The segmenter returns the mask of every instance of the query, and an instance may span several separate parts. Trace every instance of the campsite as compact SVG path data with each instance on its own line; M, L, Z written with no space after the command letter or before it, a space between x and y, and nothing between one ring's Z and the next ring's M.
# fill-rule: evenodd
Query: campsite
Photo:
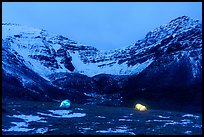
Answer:
M30 135L34 134L41 135L82 135L80 134L89 135L139 135L143 134L150 135L166 135L170 134L179 135L190 135L192 134L197 135L202 134L202 116L198 114L192 114L170 111L153 110L149 109L146 111L139 111L133 108L121 107L100 106L77 104L73 104L68 108L60 108L60 102L47 102L25 101L20 100L18 101L10 101L9 103L5 104L6 108L3 108L3 113L2 118L4 125L2 125L2 133L5 135Z

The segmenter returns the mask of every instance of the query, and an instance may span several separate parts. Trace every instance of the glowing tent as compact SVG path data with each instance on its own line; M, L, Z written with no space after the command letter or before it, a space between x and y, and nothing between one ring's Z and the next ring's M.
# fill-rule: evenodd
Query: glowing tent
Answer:
M60 107L67 108L69 108L71 104L71 101L67 99L63 101L62 101L60 105Z
M146 111L147 109L144 105L140 104L136 104L135 106L135 110L136 109L140 111Z

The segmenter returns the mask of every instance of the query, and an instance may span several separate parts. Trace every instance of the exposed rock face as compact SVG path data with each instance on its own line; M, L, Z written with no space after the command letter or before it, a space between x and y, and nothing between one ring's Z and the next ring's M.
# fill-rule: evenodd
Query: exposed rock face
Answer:
M106 74L99 74L101 75L97 75L92 78L96 84L98 88L98 92L101 93L111 94L112 93L119 93L119 92L127 81L128 75L121 76Z
M123 88L124 92L123 96L127 102L132 103L136 100L141 101L146 103L151 102L149 103L152 108L159 106L161 110L161 108L166 109L183 110L188 109L193 112L197 111L195 112L201 111L200 106L202 106L202 85L201 81L202 81L201 77L193 78L192 69L189 64L190 61L184 57L177 62L171 62L164 66L156 62L155 62L145 70L137 76L131 76L126 84ZM127 95L125 91L129 91Z
M54 84L62 88L68 89L67 88L75 89L82 92L82 93L85 92L89 92L87 93L93 92L97 90L97 86L91 78L85 75L80 74L76 73L66 73L66 74L63 78L59 78L51 82Z
M50 98L62 98L66 96L72 96L75 101L80 101L84 103L96 102L92 104L122 105L131 106L138 100L144 103L155 109L160 104L158 109L191 110L197 112L201 112L202 78L202 24L198 21L185 16L181 16L171 21L167 24L163 25L148 33L144 39L138 40L135 44L123 49L119 49L111 51L100 51L93 47L79 44L74 41L62 36L50 34L46 31L25 26L14 24L3 23L2 52L3 81L3 95L11 95L7 88L8 87L15 91L23 94L25 98L40 98L44 99L46 94ZM15 89L14 85L18 85L19 89ZM9 83L12 79L13 83Z
M202 92L202 56L202 30L201 24L194 24L194 27L190 28L186 27L189 18L185 17L182 17L170 22L170 24L178 23L178 21L180 18L179 24L175 29L174 34L174 38L172 35L165 39L161 41L162 42L149 50L155 55L156 60L149 65L145 70L136 76L132 75L124 87L124 97L126 101L132 103L136 100L140 100L146 103L151 101L151 107L156 107L160 103L159 107L162 108L178 110L183 110L188 109L192 111L201 112ZM185 28L189 28L187 30L179 31L176 28L182 29L183 23ZM125 91L131 91L128 94ZM153 39L157 39L157 37L153 37ZM176 34L177 31L179 32L179 34ZM149 35L148 33L146 37Z
M24 63L25 61L22 56L21 56L16 52L15 51L13 55L13 50L9 48L9 45L3 41L2 42L5 48L2 49L2 62L3 66L2 71L2 87L3 93L2 91L3 100L6 100L7 98L18 99L36 100L47 101L60 100L65 98L66 97L73 98L71 99L75 102L81 101L80 102L84 99L86 99L86 96L82 93L73 92L75 91L70 89L65 91L55 86L50 82L46 80L41 77L36 73L30 69L26 67Z

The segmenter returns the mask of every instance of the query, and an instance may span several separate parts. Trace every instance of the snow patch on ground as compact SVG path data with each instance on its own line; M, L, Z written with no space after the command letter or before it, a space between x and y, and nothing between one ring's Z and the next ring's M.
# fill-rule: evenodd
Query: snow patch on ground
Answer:
M96 125L97 124L102 124L98 122L92 122L92 124Z
M196 125L191 126L197 128L202 128L202 125L194 124Z
M164 116L158 115L159 118L164 118L165 119L170 118L170 116L166 117Z
M82 128L80 129L87 130L91 130L91 128Z
M128 129L129 128L125 125L121 126L116 128L124 129Z
M16 125L11 127L12 128L6 129L2 129L3 132L9 132L13 131L18 132L27 132L33 130L35 129L33 128L31 129L27 128L24 127L28 127L28 123L26 122L11 122L11 123Z
M188 119L185 119L181 120L183 124L194 123L190 120Z
M79 131L83 134L90 130L94 130L93 129L86 127L88 128L80 128L80 130Z
M39 128L34 132L37 133L44 134L45 133L49 130L48 129L47 127L43 128Z
M9 116L7 117L11 117L23 119L25 122L11 122L11 123L16 125L11 127L12 128L6 129L2 129L2 131L7 132L15 131L18 132L26 132L36 129L34 128L30 129L26 127L28 127L28 123L31 122L44 122L42 123L48 122L40 119L44 119L44 118L37 116L30 115L26 115L20 114L22 115L17 115Z
M33 122L31 121L40 122L45 122L40 120L43 119L42 117L30 115L24 115L22 114L20 115L7 116L10 117L19 118L24 120L26 122Z
M69 110L49 110L49 112L53 113L54 114L56 115L50 115L48 116L59 118L68 118L79 117L83 117L87 115L84 113L70 113L73 111ZM56 116L57 115L59 116Z
M186 114L181 117L191 117L197 118L201 117L196 115L190 114Z
M177 122L173 121L168 123L166 123L162 126L165 127L168 125L176 125L187 126L187 124L192 124L193 122L189 120L181 120L181 122Z
M192 134L192 131L185 131L187 132L183 132L186 134Z
M149 122L175 122L172 120L147 120L146 122L148 123Z
M50 112L57 115L66 115L72 112L72 110L47 110Z
M84 110L81 108L75 108L75 110Z
M39 112L36 113L43 116L47 116L52 117L54 116L51 114L47 114Z
M131 119L117 119L120 121L134 121Z
M129 132L129 130L125 129L116 128L116 129L109 128L108 130L99 130L95 132L98 133L114 133L118 134L119 133L123 133L132 135L136 135L132 132Z
M72 113L74 114L70 114L66 116L64 116L64 118L68 118L79 117L83 117L87 115L84 113Z
M98 118L105 118L107 117L101 116L95 116Z
M149 120L145 121L148 123L149 122L165 122L163 126L164 127L166 127L168 125L175 125L188 126L186 125L194 123L190 120L188 119L184 119L179 122L172 120Z

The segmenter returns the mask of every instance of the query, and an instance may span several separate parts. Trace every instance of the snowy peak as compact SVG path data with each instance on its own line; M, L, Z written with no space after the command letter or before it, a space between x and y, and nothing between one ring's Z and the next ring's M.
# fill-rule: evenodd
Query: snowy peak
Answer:
M23 36L24 38L28 38L29 37L24 37L25 36L23 35L35 37L36 36L40 35L40 34L42 30L40 29L35 28L24 25L17 24L11 23L2 23L2 31L3 31L2 35L3 33L2 37L3 39L14 36L14 37L18 38Z
M169 23L171 26L175 26L173 24L184 26L193 26L198 24L199 22L199 20L195 20L187 16L180 16L182 17L178 17L170 21Z
M189 31L189 30L197 28L202 29L202 26L200 22L199 24L199 20L194 20L186 16L181 16L183 17L179 17L169 22L168 24L162 25L159 27L150 32L146 35L145 39L148 39L148 44L152 44L157 41L166 38L168 36L172 35L174 37L180 35L182 33Z

